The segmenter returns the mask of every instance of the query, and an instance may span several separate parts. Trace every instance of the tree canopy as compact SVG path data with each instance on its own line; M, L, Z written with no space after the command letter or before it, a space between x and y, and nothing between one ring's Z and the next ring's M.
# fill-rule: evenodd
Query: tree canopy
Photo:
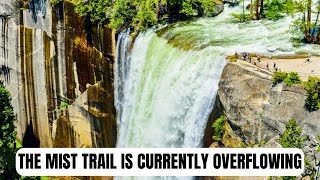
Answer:
M3 82L0 81L0 180L2 176L5 179L14 179L17 175L16 171L15 170L15 164L16 142L16 132L14 122L15 124L15 116L11 102L10 94L6 89L3 83Z
M209 16L213 14L214 10L215 10L216 0L113 0L76 0L75 10L80 16L89 17L92 23L96 23L105 24L114 29L118 30L125 26L133 27L137 31L143 31L147 28L151 26L156 25L160 19L164 16L171 18L182 19L186 19L197 16L201 16L205 15Z

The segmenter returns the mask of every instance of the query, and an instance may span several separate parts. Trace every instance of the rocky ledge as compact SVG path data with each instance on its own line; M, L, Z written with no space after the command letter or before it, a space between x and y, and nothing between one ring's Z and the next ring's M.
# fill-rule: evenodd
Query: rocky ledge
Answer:
M310 160L313 165L320 160L320 156L314 153L314 145L317 141L315 137L320 134L320 111L309 112L304 108L306 95L304 88L300 86L289 87L283 84L273 85L271 78L272 74L267 72L260 68L252 65L243 61L229 62L224 68L219 85L218 95L215 110L216 115L218 110L220 114L225 113L227 120L227 125L225 128L225 134L221 143L212 144L211 147L223 146L226 147L240 147L244 145L250 146L264 142L269 142L267 147L279 147L275 140L286 130L285 124L292 118L296 119L305 134L310 135L304 150L306 157ZM208 126L211 125L216 117L212 114L209 121ZM207 135L207 138L212 137Z

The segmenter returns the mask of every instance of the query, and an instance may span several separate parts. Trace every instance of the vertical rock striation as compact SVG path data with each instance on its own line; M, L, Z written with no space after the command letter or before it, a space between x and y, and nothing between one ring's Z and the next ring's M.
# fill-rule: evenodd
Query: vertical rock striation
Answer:
M116 142L116 129L115 109L113 103L113 66L115 47L115 32L104 27L94 27L89 31L85 31L84 21L74 13L72 3L67 0L51 7L49 0L30 1L29 10L20 10L15 0L0 2L0 69L1 77L6 83L12 95L12 102L18 118L17 124L18 138L25 146L48 147L114 147ZM37 143L24 143L32 141ZM94 38L87 38L89 36Z

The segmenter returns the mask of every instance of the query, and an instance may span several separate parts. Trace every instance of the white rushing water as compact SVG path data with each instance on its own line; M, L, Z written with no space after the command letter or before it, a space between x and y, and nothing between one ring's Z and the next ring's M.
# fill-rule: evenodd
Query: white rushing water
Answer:
M203 132L208 116L212 109L218 86L217 86L225 61L217 51L213 53L207 50L197 51L187 51L180 50L167 43L165 39L157 37L156 33L150 32L139 35L136 40L129 59L117 59L121 61L129 60L130 68L122 68L126 70L130 69L124 81L123 88L123 99L117 101L122 103L121 108L117 105L118 113L120 110L119 119L121 120L118 147L201 147ZM117 62L121 67L123 63Z
M218 88L218 83L223 69L226 63L225 57L236 52L248 52L268 55L275 54L290 54L302 52L320 54L320 48L316 45L303 45L295 48L290 41L291 36L288 31L292 21L292 17L287 17L274 22L267 20L253 21L249 23L235 23L231 13L241 12L241 6L236 9L226 7L223 13L213 18L204 18L188 23L178 23L159 34L152 31L140 34L136 39L130 52L130 37L127 31L123 32L118 39L117 57L115 76L116 84L116 106L120 128L117 147L150 147L154 148L163 147L202 147L202 140L208 117L213 107Z

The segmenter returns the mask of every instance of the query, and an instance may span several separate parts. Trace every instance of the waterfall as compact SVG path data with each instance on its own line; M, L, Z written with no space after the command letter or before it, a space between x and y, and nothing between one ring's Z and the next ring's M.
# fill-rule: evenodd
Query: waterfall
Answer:
M225 64L225 58L218 52L211 52L206 49L199 51L185 51L175 47L168 43L164 38L158 37L156 33L149 31L139 35L135 40L132 50L129 57L123 49L117 49L119 54L117 61L117 76L125 77L116 79L118 94L116 102L122 104L116 108L121 111L118 119L121 119L118 147L201 147L206 122L213 106L217 92L219 79L223 68ZM123 41L123 33L119 38L118 45L128 40ZM124 65L125 61L131 62ZM119 94L123 94L122 100ZM122 110L118 108L122 106Z
M242 13L242 6L236 8L230 8L226 6L224 12L214 18L203 18L186 23L179 23L156 32L152 30L138 34L130 50L131 39L127 30L121 33L118 38L117 57L115 68L115 99L116 108L118 113L119 131L117 147L124 148L132 147L137 148L171 148L195 148L202 147L204 131L209 115L212 111L218 89L218 85L221 74L226 62L226 56L244 52L267 55L293 54L299 52L315 54L320 54L320 46L301 44L295 47L290 40L291 35L288 31L293 19L288 16L277 21L263 20L241 23L236 22L231 13ZM159 179L193 179L193 177L162 177ZM151 179L149 178L139 177L135 179ZM117 179L128 179L126 178L117 177Z
M130 36L130 29L125 29L124 31L119 34L117 45L116 61L114 69L115 77L114 83L115 85L115 107L116 107L119 118L118 119L118 123L120 126L122 112L122 108L124 97L125 82L126 82L129 73L130 61L129 50L130 52L130 46L132 42L132 40Z
M118 55L116 65L116 101L115 99L120 125L117 147L150 147L154 148L175 147L187 147L191 148L202 147L202 139L209 114L212 110L218 88L218 84L223 68L226 63L225 57L236 52L247 52L267 55L288 54L299 52L320 54L320 47L316 45L301 45L297 47L290 42L291 35L288 31L293 19L288 16L277 21L263 20L241 23L236 22L231 13L242 13L242 7L232 8L226 6L224 12L214 18L203 18L187 23L178 23L171 27L163 29L156 33L151 30L139 34L134 43L130 52L128 47L130 43L128 31L121 33L118 40Z

